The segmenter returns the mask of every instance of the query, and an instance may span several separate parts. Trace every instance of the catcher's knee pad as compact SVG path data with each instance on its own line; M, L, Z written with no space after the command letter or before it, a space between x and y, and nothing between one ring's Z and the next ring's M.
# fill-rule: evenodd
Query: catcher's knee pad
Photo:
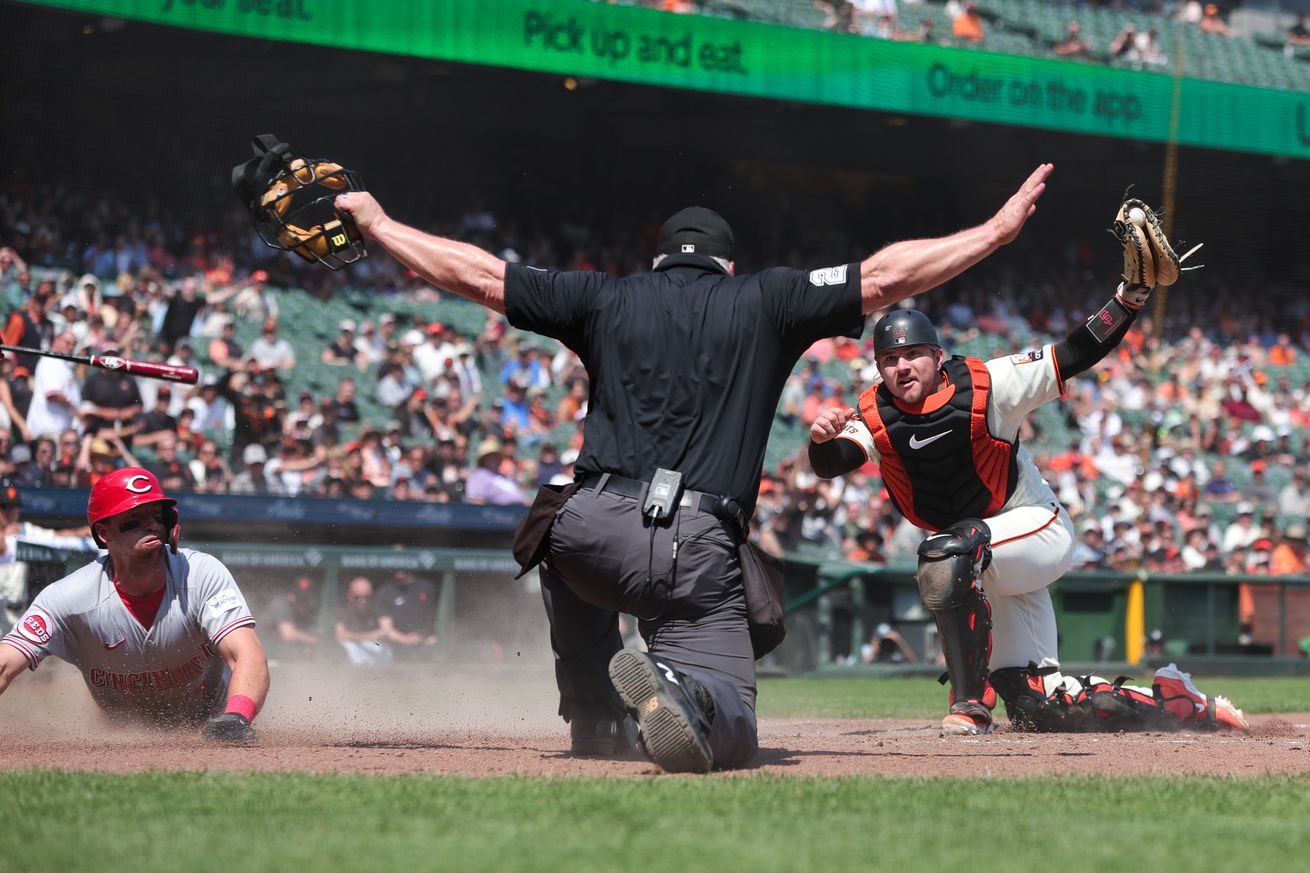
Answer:
M1045 687L1045 677L1058 671L1058 667L1040 667L1032 663L1025 667L1012 667L991 671L990 683L1005 704L1007 715L1017 729L1038 732L1076 732L1082 730L1085 722L1085 712L1074 695L1070 694L1062 684L1048 694Z
M930 610L947 609L963 605L970 591L978 588L977 580L990 562L990 529L982 520L966 520L927 537L918 547L919 560L916 580L924 606Z

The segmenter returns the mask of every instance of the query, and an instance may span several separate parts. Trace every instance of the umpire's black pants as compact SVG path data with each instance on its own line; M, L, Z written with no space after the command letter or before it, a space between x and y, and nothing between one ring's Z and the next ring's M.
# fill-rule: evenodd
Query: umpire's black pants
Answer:
M557 513L551 533L550 551L540 573L561 697L561 713L567 720L575 711L605 708L619 715L623 708L608 678L608 661L622 646L618 625L618 611L636 616L650 653L703 684L715 701L715 717L708 737L716 768L736 768L748 764L757 752L755 664L746 621L746 610L735 541L720 519L696 505L682 506L671 519L654 526L640 514L640 500L603 490L604 476L598 486L578 490Z

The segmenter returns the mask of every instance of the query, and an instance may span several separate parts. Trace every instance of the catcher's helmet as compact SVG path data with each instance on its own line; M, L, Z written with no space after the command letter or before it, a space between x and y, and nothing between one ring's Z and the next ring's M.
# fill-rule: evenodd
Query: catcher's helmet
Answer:
M92 535L97 545L104 549L105 543L95 530L96 523L146 504L163 503L165 538L172 551L176 554L179 529L179 514L176 508L177 501L166 496L157 478L151 472L139 467L128 467L113 471L97 482L91 491L88 503L87 516Z
M254 138L252 144L255 157L233 168L232 183L239 198L253 216L261 239L272 248L293 252L305 260L321 263L334 271L367 255L363 239L351 216L335 208L335 196L346 191L365 190L358 174L329 161L294 155L290 146L265 133Z
M941 343L936 330L930 319L920 311L912 309L897 309L880 319L873 328L874 352L875 356L893 348L924 344L941 348Z

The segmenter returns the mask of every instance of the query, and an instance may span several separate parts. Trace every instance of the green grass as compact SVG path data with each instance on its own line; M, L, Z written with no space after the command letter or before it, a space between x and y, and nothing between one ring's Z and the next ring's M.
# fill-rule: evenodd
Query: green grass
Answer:
M942 715L947 693L934 679L917 676L868 676L809 679L760 679L758 713L763 717L869 718L933 718ZM1297 677L1196 677L1193 682L1203 693L1227 696L1247 713L1310 712L1310 681ZM1133 677L1133 684L1150 686L1152 671L1143 670Z
M393 871L421 870L564 871L749 871L856 870L937 871L997 862L1006 873L1069 870L1231 871L1238 865L1260 871L1296 870L1310 853L1310 830L1302 825L1310 777L996 780L792 779L773 777L619 779L378 777L293 774L142 774L127 776L40 771L0 771L0 795L10 801L0 837L0 870L49 871Z
M0 769L0 873L167 871L238 873L320 871L610 871L880 871L914 873L985 867L1012 873L1136 869L1154 871L1291 871L1310 857L1310 829L1301 826L1310 792L1310 774L1239 779L1207 777L1054 777L1023 779L791 778L747 772L730 776L615 779L227 773L157 773L115 774ZM762 716L937 718L946 692L929 677L861 677L771 680L761 682L760 708ZM1310 711L1310 684L1302 678L1198 678L1200 689L1229 695L1251 711Z

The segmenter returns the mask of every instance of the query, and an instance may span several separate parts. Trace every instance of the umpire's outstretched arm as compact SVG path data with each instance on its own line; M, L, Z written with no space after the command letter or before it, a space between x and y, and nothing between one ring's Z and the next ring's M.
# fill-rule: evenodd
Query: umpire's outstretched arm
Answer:
M1045 182L1053 170L1053 164L1045 163L1038 166L995 215L981 224L946 237L898 242L884 247L861 263L862 310L866 314L928 290L955 277L1016 238L1027 220L1036 211L1036 203L1045 189Z
M862 309L866 314L931 289L951 279L1015 239L1034 210L1054 165L1041 163L993 217L979 225L945 237L897 242L880 249L860 264ZM369 192L355 191L339 195L335 201L337 208L353 217L358 228L366 238L380 243L395 259L436 286L470 299L503 314L505 262L478 247L429 234L391 219Z
M337 208L352 215L360 232L367 238L381 244L391 256L435 286L479 303L504 315L504 282L506 265L504 261L475 246L429 234L391 219L372 195L366 192L356 191L339 195L335 201Z

